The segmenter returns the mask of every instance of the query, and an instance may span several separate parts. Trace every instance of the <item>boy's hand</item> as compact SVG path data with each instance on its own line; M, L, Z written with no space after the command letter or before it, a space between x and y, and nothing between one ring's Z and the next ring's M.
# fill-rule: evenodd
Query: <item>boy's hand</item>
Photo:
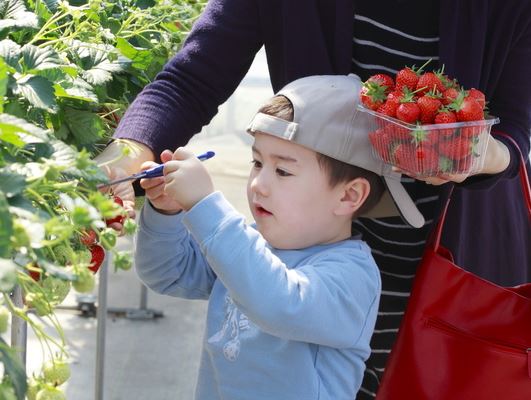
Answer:
M193 154L182 148L178 148L173 155L173 160L165 163L164 172L164 176L165 186L164 190L165 194L181 205L183 209L188 210L201 200L215 191L213 185L210 175L200 160Z
M145 196L158 211L164 214L175 214L182 210L181 205L164 192L165 184L165 177L155 177L157 178L143 179L140 180L140 185L145 191ZM161 154L161 159L162 163L172 160L173 153L168 150L164 150ZM143 171L156 166L157 164L148 160L142 164L141 169Z

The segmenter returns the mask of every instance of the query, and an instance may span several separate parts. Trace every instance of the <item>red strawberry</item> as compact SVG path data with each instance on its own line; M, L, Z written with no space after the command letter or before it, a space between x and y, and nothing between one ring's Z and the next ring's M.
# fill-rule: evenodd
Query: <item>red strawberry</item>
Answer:
M444 86L439 77L433 72L427 72L420 75L417 83L416 88L419 92L419 96L424 94L430 91L435 91L440 93L444 92L446 88Z
M377 153L383 160L387 162L391 162L391 148L393 141L393 139L388 130L384 129L379 129L375 131L368 134L369 139L373 147Z
M391 117L396 118L396 111L398 107L398 103L391 101L387 100L386 102L379 107L376 111L381 114Z
M403 102L397 107L396 115L398 119L407 123L413 124L419 119L421 111L418 105L414 102Z
M470 121L474 121L483 120L484 118L483 108L481 107L480 103L473 98L469 97L465 97L462 102L458 105L456 113L457 119L459 122Z
M456 88L450 87L443 92L442 102L445 106L451 103L458 97L459 93L459 92Z
M400 90L404 87L406 87L413 91L416 89L419 78L418 74L413 68L406 67L397 72L395 80L396 84L396 89L400 89Z
M118 223L122 224L124 220L125 219L123 215L118 215L115 217L110 219L106 219L105 221L107 226L109 226L114 223ZM123 200L118 196L114 196L113 199L120 207L123 207Z
M417 99L417 104L420 109L420 120L421 124L432 124L439 109L442 105L441 101L435 96L429 93Z
M468 93L467 97L469 97L475 99L480 105L482 109L484 109L486 104L486 100L485 96L480 90L473 88L468 91Z
M443 109L437 113L434 120L435 124L440 124L453 123L457 122L456 114L452 111Z
M469 139L461 138L451 140L443 141L439 143L439 153L444 156L450 159L455 160L459 160L468 156L472 153L473 147L471 142Z
M430 146L416 146L413 144L399 144L394 149L393 157L394 156L395 165L404 170L414 174L427 175L436 173L438 168L438 155Z
M97 273L105 257L105 253L104 248L96 244L90 247L91 255L91 259L90 264L88 268L90 270L94 273Z
M387 94L394 90L395 86L395 85L394 81L392 77L386 74L375 74L368 78L367 82L374 82L385 88L385 93Z
M81 233L80 238L81 243L87 246L90 246L96 242L97 238L97 237L96 233L92 230L88 230Z

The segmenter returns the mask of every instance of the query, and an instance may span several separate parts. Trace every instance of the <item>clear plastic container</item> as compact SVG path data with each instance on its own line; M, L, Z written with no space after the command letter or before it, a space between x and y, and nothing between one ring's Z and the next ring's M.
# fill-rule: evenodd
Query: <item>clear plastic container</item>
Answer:
M444 176L450 174L470 174L480 170L483 166L487 144L489 139L491 127L500 121L495 117L490 117L485 120L444 124L414 125L399 120L376 112L359 105L359 110L369 115L370 124L369 137L375 155L386 163L397 167L417 177Z

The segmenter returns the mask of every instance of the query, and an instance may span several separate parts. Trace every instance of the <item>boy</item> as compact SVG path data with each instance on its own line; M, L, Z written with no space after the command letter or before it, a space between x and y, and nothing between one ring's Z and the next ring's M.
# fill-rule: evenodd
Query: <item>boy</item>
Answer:
M248 183L248 201L256 224L250 227L213 186L206 169L194 156L183 149L162 152L161 159L165 162L164 177L140 181L148 199L141 214L136 253L136 268L141 279L156 292L180 297L209 299L206 331L195 399L269 399L296 400L317 399L352 400L360 386L377 313L381 284L378 270L367 245L350 232L352 218L369 211L380 199L384 190L382 175L398 208L408 220L418 218L418 211L399 183L399 176L371 155L364 116L355 110L361 82L357 76L344 76L314 76L293 81L256 114L248 129L254 137L253 164Z

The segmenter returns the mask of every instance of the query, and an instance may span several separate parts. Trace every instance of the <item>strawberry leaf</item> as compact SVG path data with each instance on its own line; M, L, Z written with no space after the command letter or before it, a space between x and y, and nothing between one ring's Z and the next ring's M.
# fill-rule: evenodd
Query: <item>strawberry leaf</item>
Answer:
M2 191L0 191L0 257L8 257L10 254L10 238L13 232L13 224L12 217L9 210L9 205L7 201L6 197ZM2 281L2 272L4 269L3 266L0 270L0 285ZM3 291L1 287L0 291ZM0 265L2 262L0 260Z
M32 12L28 12L23 0L0 0L0 31L9 28L11 29L16 28L38 28L38 20L36 15Z

